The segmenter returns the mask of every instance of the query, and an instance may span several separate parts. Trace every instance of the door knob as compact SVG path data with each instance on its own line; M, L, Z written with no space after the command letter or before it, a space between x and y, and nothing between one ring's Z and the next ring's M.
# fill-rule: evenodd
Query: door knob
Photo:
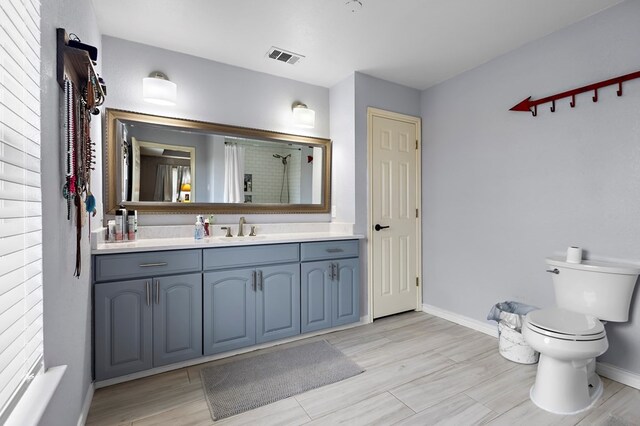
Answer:
M380 224L376 224L374 228L377 231L379 231L383 229L389 228L391 226L381 226Z

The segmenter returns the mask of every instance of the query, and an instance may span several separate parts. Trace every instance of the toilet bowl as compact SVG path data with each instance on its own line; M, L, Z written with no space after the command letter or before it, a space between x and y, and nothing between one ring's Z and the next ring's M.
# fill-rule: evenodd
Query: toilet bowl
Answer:
M603 393L602 384L595 372L595 358L603 354L608 349L608 342L603 324L595 317L557 308L550 308L531 312L526 318L522 329L524 338L531 347L541 353L535 383L530 392L530 398L539 407L556 414L571 415L590 409Z
M640 271L640 267L599 262L585 261L579 264L569 263L560 258L547 258L546 262L553 277L557 307L543 309L527 313L522 329L523 337L530 346L540 353L540 357L535 382L530 391L530 399L539 407L555 414L570 415L591 409L603 393L602 383L595 371L595 358L605 353L609 346L604 325L600 320L624 322L628 320L628 313L632 294Z

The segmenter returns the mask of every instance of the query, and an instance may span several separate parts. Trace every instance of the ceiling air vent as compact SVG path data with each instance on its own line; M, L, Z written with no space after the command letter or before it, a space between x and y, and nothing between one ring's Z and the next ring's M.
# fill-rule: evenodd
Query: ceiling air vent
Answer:
M295 64L305 56L299 54L288 51L275 47L271 47L267 54L269 58L290 64Z

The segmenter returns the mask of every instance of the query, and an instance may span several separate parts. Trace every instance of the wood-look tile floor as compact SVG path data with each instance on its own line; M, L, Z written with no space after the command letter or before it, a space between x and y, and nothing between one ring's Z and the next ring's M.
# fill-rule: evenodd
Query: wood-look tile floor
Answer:
M554 415L539 409L530 402L528 392L534 380L536 367L512 363L499 355L496 340L489 336L424 313L412 312L378 320L371 324L298 341L233 357L252 357L259 354L324 338L367 370L360 375L216 422L211 419L201 386L199 369L212 364L229 362L232 358L214 361L100 389L95 392L87 425L299 425L306 424L329 425L333 424L418 425L444 424L453 425L487 424L492 425L599 425L623 426L640 425L640 391L604 378L604 395L596 408L573 417Z

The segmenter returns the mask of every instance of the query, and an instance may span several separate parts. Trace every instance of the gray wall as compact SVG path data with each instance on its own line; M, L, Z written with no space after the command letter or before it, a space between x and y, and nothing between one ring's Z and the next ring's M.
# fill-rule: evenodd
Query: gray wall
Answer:
M369 228L367 224L368 182L367 169L368 165L367 154L367 108L372 107L414 116L420 116L420 91L356 72L330 89L331 125L331 136L333 143L332 186L333 190L332 204L336 206L336 216L333 220L337 222L354 223L354 233L369 235ZM366 239L360 244L361 260L361 316L368 315L368 286L367 259L368 243Z
M593 256L640 260L640 79L624 84L624 97L617 98L614 87L601 90L599 103L592 103L590 94L578 95L576 108L571 110L566 99L558 103L553 115L546 104L537 115L507 110L529 95L538 98L638 70L640 62L640 2L628 1L422 92L423 142L423 244L424 302L483 322L492 304L504 300L517 300L543 307L554 305L551 279L545 272L544 257L564 251L569 244L583 246ZM610 348L601 360L640 374L640 298L636 295L629 324L607 324Z
M64 162L61 138L62 113L61 102L62 92L56 80L56 27L62 27L78 35L84 42L97 46L100 52L100 37L91 2L78 0L42 1L41 14L42 73L41 77L42 187L43 213L43 252L44 356L46 368L62 364L68 366L60 385L43 417L42 423L48 426L77 424L83 402L91 381L91 315L90 250L88 236L89 224L85 225L81 242L82 254L82 276L78 279L73 277L75 261L75 226L66 220L66 204L61 195ZM100 225L102 206L99 195L101 191L101 172L92 174L92 187L98 201L98 216L91 219L91 226ZM100 140L100 120L92 120L92 131L95 140Z
M349 167L353 167L355 175L355 184L352 198L355 203L355 232L367 235L371 232L367 223L368 189L367 184L368 180L367 171L367 112L368 106L413 116L420 116L420 92L415 89L389 82L357 72L355 78L355 155L354 160ZM361 315L368 314L368 299L367 284L368 280L367 265L367 257L368 243L366 239L361 244L361 273L363 288L361 294Z
M355 174L354 170L355 154L355 74L347 78L330 89L330 131L332 142L332 204L335 209L335 217L331 220L343 223L355 223L355 198L353 194L355 186Z
M109 86L109 95L104 106L166 116L184 118L328 138L329 134L329 89L224 64L188 55L103 35L103 72ZM142 78L157 70L163 72L178 85L178 104L172 107L158 106L144 102L142 98ZM315 129L302 129L293 126L291 120L291 107L294 101L302 101L317 112ZM250 223L280 222L330 221L329 214L314 215L245 215ZM141 224L192 224L191 215L147 215L139 218ZM237 221L235 216L217 215L218 222Z

